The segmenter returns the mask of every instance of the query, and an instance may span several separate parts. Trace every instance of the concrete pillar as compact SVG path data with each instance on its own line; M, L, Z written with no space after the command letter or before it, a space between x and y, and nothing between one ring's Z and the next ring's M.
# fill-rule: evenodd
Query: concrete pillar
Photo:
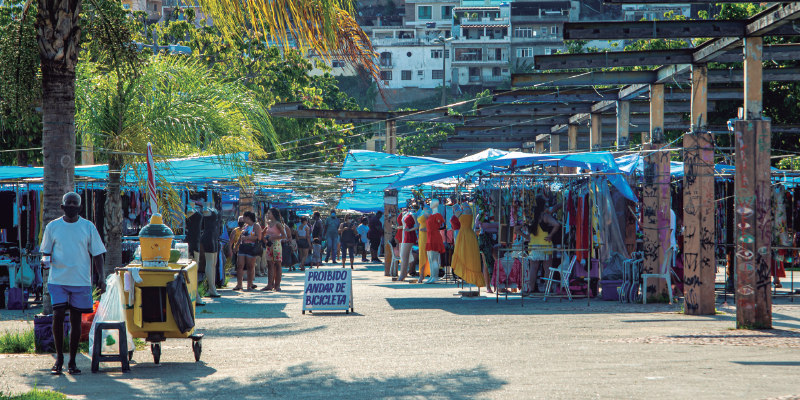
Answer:
M561 151L560 146L560 142L561 136L559 135L555 135L551 134L550 137L550 153L557 153Z
M763 41L762 37L749 37L744 39L744 92L745 96L744 101L744 119L749 120L757 120L761 119L763 109L762 80L762 53Z
M703 132L690 132L685 134L683 140L684 152L684 194L683 198L684 208L683 212L684 238L684 289L685 313L692 315L715 315L715 296L714 287L716 267L715 244L715 228L716 204L714 200L714 164L713 135Z
M384 191L384 240L385 246L384 253L384 257L385 276L390 276L392 275L390 271L394 256L390 242L395 237L397 230L397 216L399 212L398 201L398 190L394 189L388 189Z
M578 125L568 125L568 148L570 153L577 152L577 141L578 129Z
M616 140L617 144L617 150L625 150L629 148L630 144L629 132L630 124L630 101L622 100L624 101L617 101L617 136Z
M544 153L544 142L542 141L537 141L535 145L535 153L540 154Z
M734 125L736 154L735 159L736 168L735 177L735 221L736 237L735 270L737 314L737 327L741 329L757 328L762 329L772 327L770 276L772 229L771 204L772 191L770 182L771 126L770 121L754 120L738 120ZM754 109L750 108L751 116Z
M396 122L393 120L387 120L386 123L386 153L391 154L397 154L396 141Z
M706 64L698 64L692 66L692 85L691 108L691 120L692 132L706 132L708 127L707 102L708 68Z
M644 157L643 191L644 221L644 263L643 268L646 273L660 273L666 251L670 248L670 172L669 153L665 151L647 152ZM645 150L658 150L666 146L663 131L664 91L663 84L651 85L650 116L650 146L645 146ZM648 287L648 296L666 296L671 288L667 288L665 280L653 279L645 283Z
M590 142L590 151L600 151L601 144L602 138L602 114L591 114Z

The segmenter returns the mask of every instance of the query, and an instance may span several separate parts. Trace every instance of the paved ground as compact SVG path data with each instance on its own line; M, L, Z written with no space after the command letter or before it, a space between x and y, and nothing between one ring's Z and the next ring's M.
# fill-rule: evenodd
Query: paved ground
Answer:
M596 301L547 301L525 299L523 308L517 296L496 303L494 297L467 301L454 296L455 285L416 285L389 282L377 266L357 265L354 277L355 314L331 313L301 314L302 276L298 272L286 274L282 293L222 291L224 298L205 307L206 312L198 314L198 331L206 335L202 360L195 364L188 340L168 340L164 345L161 365L154 365L150 351L136 352L131 374L122 374L109 363L101 374L89 374L90 360L84 356L78 361L85 375L53 377L48 374L52 356L0 357L0 390L18 392L34 386L57 389L75 398L185 398L190 399L293 398L428 398L451 399L478 398L523 398L527 399L648 398L751 399L780 398L800 394L800 304L781 299L774 308L775 330L754 332L736 332L731 314L692 318L675 312L679 307L661 304L635 305ZM21 328L26 322L0 321L0 330ZM18 312L2 311L4 319Z

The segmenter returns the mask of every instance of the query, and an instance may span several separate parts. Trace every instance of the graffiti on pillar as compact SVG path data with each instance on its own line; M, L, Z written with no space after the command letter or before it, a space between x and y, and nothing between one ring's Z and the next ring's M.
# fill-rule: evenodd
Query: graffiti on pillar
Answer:
M665 137L663 131L661 127L656 127L652 130L651 137L651 142L654 143L664 143L665 141Z

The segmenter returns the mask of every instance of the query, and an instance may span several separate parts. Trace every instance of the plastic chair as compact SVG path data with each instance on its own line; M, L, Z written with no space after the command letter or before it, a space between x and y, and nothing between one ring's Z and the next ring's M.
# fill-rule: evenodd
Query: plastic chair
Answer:
M572 260L568 262L566 258L564 258L561 264L557 268L549 267L549 274L548 278L543 278L547 283L544 294L543 300L546 302L547 296L550 292L551 287L554 282L557 283L566 290L569 300L572 301L571 292L569 286L569 279L577 259L577 256L573 255ZM560 279L553 279L554 273L559 271Z
M647 298L647 280L650 278L661 279L665 279L666 281L670 305L673 301L673 297L671 285L671 272L675 262L674 255L678 250L675 246L671 246L665 253L663 262L659 273L651 274L642 274L643 296L643 304L646 304Z
M92 360L91 371L94 373L99 371L99 362L121 362L122 372L130 372L130 367L129 362L131 355L128 350L127 345L127 329L124 321L105 321L96 323L95 330L95 335L93 343ZM101 354L103 342L102 337L103 330L118 330L119 354L111 355L105 355Z

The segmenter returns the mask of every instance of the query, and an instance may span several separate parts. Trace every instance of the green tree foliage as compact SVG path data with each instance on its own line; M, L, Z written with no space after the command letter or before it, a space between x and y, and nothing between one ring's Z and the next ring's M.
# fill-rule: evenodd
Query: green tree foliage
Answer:
M0 8L0 78L0 141L0 150L35 148L41 147L41 117L35 110L40 106L41 96L41 78L39 54L35 39L34 18L27 18L23 21L23 2L16 0L7 0ZM5 165L16 163L23 166L30 163L41 164L41 151L33 151L7 152L0 153L0 162ZM35 2L29 12L35 13Z

